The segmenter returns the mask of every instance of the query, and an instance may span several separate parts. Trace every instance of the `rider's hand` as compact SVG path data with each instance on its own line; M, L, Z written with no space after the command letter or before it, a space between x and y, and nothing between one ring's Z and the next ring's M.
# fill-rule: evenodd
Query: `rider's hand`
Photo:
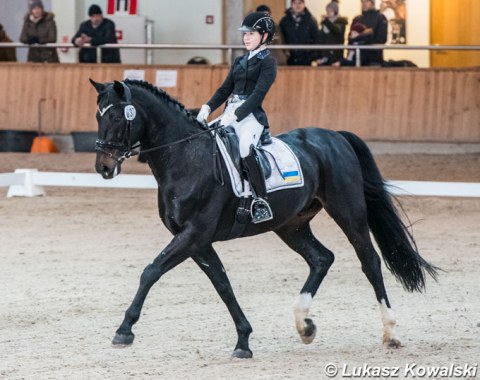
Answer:
M233 124L233 123L237 121L237 117L233 112L222 116L221 120L221 124L224 126L228 126Z
M211 110L209 106L205 104L203 105L202 105L200 110L197 116L197 121L202 123L206 122L207 119L211 112Z

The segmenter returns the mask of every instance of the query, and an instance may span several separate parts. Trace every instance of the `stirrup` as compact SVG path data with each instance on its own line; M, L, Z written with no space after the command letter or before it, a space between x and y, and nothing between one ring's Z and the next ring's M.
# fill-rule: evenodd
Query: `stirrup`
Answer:
M252 202L250 208L250 212L252 219L252 223L258 223L266 221L273 219L273 214L269 205L263 198L255 198Z

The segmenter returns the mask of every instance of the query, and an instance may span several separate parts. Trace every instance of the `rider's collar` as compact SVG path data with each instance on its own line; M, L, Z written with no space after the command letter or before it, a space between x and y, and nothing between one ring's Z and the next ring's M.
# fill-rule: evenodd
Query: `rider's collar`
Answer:
M262 45L257 49L253 50L249 52L248 59L249 60L262 51L266 49L266 45Z

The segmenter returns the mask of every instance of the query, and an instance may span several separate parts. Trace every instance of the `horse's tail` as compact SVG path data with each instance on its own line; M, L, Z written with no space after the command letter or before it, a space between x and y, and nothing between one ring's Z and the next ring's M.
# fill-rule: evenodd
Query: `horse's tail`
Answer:
M406 290L411 292L416 291L420 292L425 289L425 270L436 280L438 268L430 264L420 256L414 238L399 216L398 211L392 201L392 195L386 190L386 185L376 164L372 154L364 141L354 134L346 131L338 132L347 140L352 147L360 163L364 182L364 192L366 200L368 224L382 253L386 266L402 284Z

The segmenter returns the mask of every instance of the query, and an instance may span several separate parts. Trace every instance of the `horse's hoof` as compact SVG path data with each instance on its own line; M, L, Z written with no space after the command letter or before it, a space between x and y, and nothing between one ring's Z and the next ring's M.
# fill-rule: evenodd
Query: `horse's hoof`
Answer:
M304 319L306 326L304 330L304 332L301 336L301 339L304 344L308 344L312 343L316 335L317 330L316 326L310 318L305 318L307 319Z
M393 338L391 339L384 339L384 342L383 342L388 348L392 348L396 349L402 347L402 345L400 341L397 339Z
M132 333L128 334L124 334L116 333L112 341L112 344L116 346L127 346L132 344L134 339L134 334Z
M236 349L232 354L232 358L247 359L252 358L252 353L250 350Z

